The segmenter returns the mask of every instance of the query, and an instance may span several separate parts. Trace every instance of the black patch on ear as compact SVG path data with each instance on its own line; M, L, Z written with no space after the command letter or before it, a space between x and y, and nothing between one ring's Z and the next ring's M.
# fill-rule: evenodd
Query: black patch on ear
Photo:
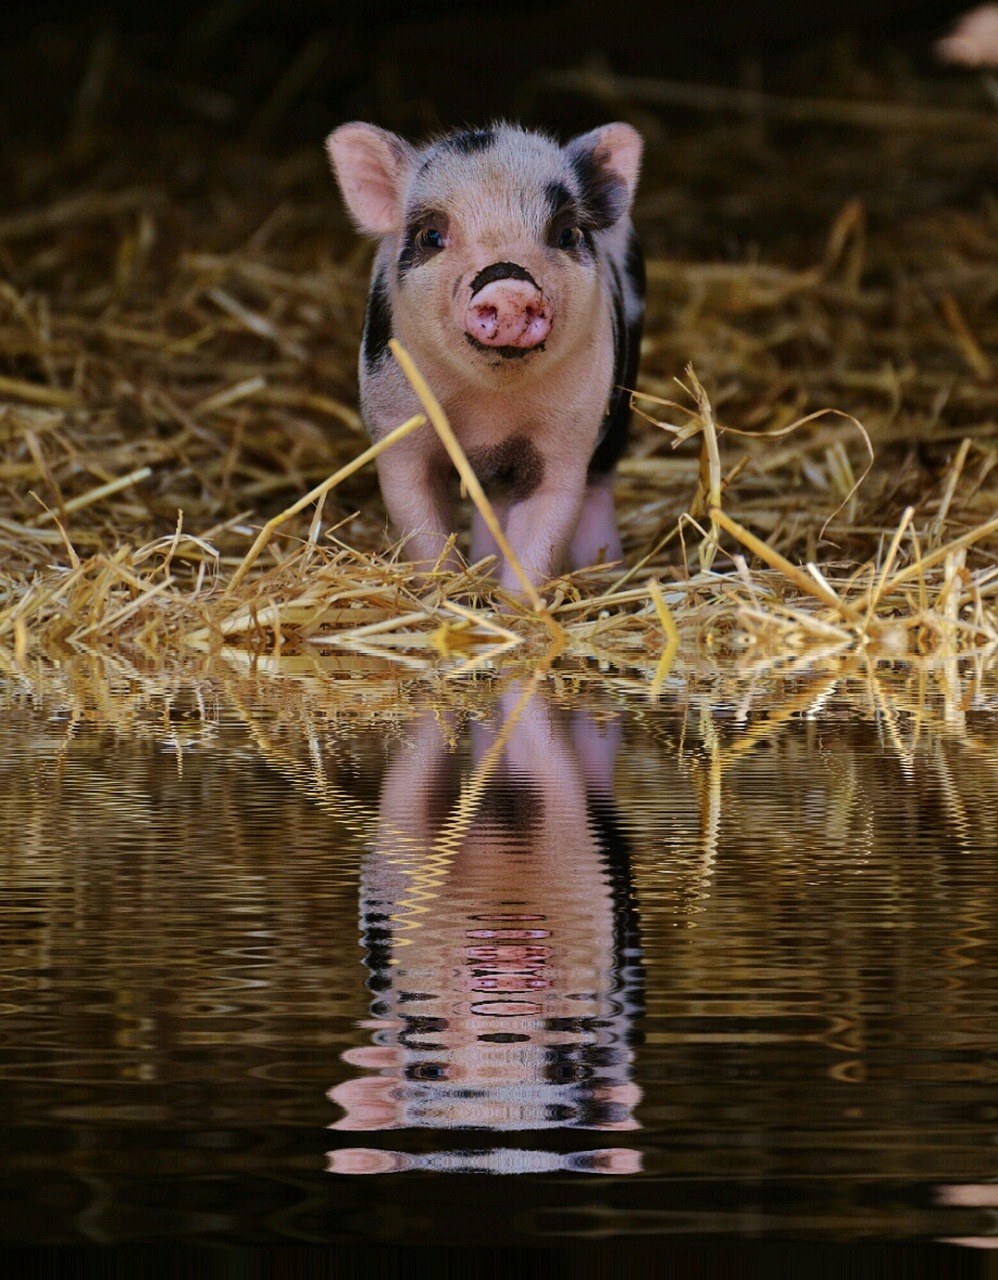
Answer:
M495 140L495 131L491 129L460 130L442 139L440 145L463 154L468 154L486 150L492 146Z
M616 264L612 264L613 273L612 292L614 349L615 354L613 378L607 409L601 428L599 440L588 465L588 482L593 482L613 471L626 447L631 416L630 391L636 386L643 326L643 311L628 325L624 308L622 282ZM635 280L644 283L644 261L636 238L632 237L628 247L626 270Z
M572 164L579 186L582 220L590 230L603 230L613 225L627 211L628 193L626 184L620 175L599 160L595 150L585 150L572 154Z
M388 351L388 342L392 336L392 316L391 303L384 272L380 271L372 282L366 308L362 342L362 354L366 370L371 373Z

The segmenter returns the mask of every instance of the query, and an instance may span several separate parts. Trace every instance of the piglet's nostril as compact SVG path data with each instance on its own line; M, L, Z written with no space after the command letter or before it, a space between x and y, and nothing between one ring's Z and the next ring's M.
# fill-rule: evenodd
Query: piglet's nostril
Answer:
M473 324L466 327L482 341L488 342L498 327L498 310L495 306L479 305L470 309L469 315Z
M516 348L526 350L540 346L551 332L552 310L549 302L534 282L503 276L484 285L469 303L465 315L465 330L473 341L486 346Z

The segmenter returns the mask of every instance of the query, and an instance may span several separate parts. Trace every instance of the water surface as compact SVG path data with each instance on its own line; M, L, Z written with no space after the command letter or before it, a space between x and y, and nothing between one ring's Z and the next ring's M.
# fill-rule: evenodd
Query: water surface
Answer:
M998 803L998 703L992 676L964 664L937 671L836 671L779 680L677 676L654 701L638 681L594 669L448 680L336 668L304 680L210 668L166 676L81 660L49 673L11 671L2 681L0 729L0 1119L3 1150L0 1238L9 1243L542 1243L651 1240L964 1241L967 1248L998 1241Z

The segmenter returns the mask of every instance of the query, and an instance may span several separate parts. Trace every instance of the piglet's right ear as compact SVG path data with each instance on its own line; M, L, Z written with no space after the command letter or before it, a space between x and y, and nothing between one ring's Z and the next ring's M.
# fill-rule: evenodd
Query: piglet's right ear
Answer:
M371 235L380 236L398 230L402 224L404 183L415 152L409 144L394 134L367 123L355 122L338 127L326 140L326 147L347 208L361 230Z

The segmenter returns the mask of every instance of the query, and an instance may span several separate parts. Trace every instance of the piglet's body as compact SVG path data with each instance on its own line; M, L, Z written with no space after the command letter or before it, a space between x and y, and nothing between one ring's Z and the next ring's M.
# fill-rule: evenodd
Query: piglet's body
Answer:
M372 125L357 123L338 128L326 143L346 204L361 230L379 239L360 355L361 406L367 427L377 439L420 408L387 343L394 336L408 349L436 394L502 521L509 544L536 585L562 570L621 558L612 497L612 474L625 442L629 413L628 388L635 384L643 312L644 270L629 215L640 162L641 138L628 124L608 124L561 147L546 136L510 125L449 134L419 149ZM390 517L407 541L407 555L424 566L436 563L454 527L452 466L435 435L426 429L397 444L379 459L379 478ZM477 515L472 536L473 560L498 550ZM499 585L515 590L518 582L507 564L502 566Z

